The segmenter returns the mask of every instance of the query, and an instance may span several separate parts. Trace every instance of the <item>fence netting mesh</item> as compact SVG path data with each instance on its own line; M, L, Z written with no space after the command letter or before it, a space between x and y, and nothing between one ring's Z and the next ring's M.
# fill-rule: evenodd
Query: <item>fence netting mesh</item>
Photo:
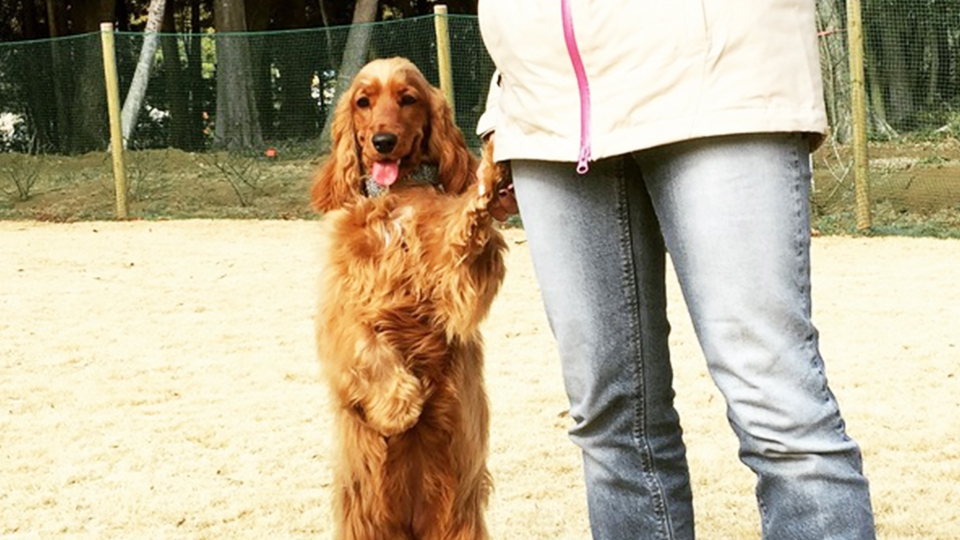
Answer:
M178 174L167 158L174 151L191 156L199 169L219 170L242 204L249 207L269 182L268 168L278 163L241 162L241 172L227 172L218 153L261 159L268 148L286 165L286 174L304 177L322 151L322 131L335 103L339 71L353 26L262 33L160 34L146 92L127 153L135 199L152 190L156 199L161 189L151 184L175 185L169 176ZM865 60L870 164L869 177L875 231L905 234L960 234L960 34L960 1L936 1L921 3L867 2L864 9ZM101 191L109 191L109 130L100 33L58 39L0 44L0 217L43 216L43 193L57 190L52 184L86 180ZM826 232L851 231L854 211L849 60L845 3L839 0L818 0L818 20L825 91L832 136L814 156L815 172L812 199L816 225ZM475 16L448 15L456 119L474 151L480 148L473 129L483 107L493 66L484 48ZM422 17L365 25L369 39L366 58L404 56L416 63L432 83L440 84L435 17ZM144 42L144 33L116 32L115 43L121 101L126 97ZM236 107L236 95L245 96L246 107ZM90 168L71 163L79 159Z
M161 34L143 105L129 148L136 149L173 147L193 152L217 148L216 123L219 78L244 85L255 107L243 120L254 125L247 130L260 135L250 142L252 151L269 144L317 139L333 104L336 79L350 27L235 34ZM109 137L100 33L63 39L0 44L0 112L5 118L0 143L2 151L71 154L106 150ZM493 67L485 52L474 17L448 16L457 119L467 132L474 125L482 108ZM432 16L369 25L369 57L405 56L414 61L433 84L439 84L435 24ZM121 99L127 94L144 41L143 32L115 32L115 46ZM230 64L236 72L218 73L218 57L239 50L243 60Z

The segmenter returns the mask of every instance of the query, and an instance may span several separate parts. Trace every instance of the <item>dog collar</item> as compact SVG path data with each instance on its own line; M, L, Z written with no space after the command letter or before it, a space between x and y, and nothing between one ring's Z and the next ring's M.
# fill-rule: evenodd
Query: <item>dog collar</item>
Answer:
M437 165L431 164L421 164L418 168L412 171L402 178L401 181L411 184L431 185L442 191L443 186L439 179L439 169ZM374 181L368 174L363 178L362 189L366 197L378 197L389 192L389 188L381 186Z

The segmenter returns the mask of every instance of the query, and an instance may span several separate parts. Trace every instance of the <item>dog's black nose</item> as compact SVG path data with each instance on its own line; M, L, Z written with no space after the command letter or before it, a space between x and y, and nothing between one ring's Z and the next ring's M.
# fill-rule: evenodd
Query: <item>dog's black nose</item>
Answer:
M376 149L376 150L382 154L388 154L395 148L398 141L396 134L385 132L381 132L373 135L372 140L373 145Z

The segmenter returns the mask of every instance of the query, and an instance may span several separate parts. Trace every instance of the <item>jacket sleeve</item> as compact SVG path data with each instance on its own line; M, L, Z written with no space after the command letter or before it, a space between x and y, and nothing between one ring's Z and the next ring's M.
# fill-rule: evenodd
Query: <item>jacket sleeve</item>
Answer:
M485 105L485 109L477 123L476 130L477 135L482 139L486 139L489 135L495 131L499 107L499 100L501 92L500 83L500 75L499 71L495 71L491 79Z

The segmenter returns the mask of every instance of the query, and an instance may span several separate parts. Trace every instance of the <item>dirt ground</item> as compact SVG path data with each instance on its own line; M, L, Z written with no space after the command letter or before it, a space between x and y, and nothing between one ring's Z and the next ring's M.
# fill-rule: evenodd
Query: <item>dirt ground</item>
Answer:
M195 221L154 222L0 223L0 539L270 539L329 538L331 418L313 350L312 317L317 284L317 221ZM839 400L851 434L862 444L873 493L880 539L960 539L960 287L957 283L960 240L822 237L814 240L814 308L831 385ZM578 452L566 437L568 419L556 352L543 311L521 230L509 230L508 278L485 328L488 351L487 382L493 411L491 468L496 486L488 517L493 539L578 539L589 538ZM678 402L689 448L699 536L711 540L759 539L752 475L737 461L735 440L725 420L723 403L709 379L675 283L669 283Z

